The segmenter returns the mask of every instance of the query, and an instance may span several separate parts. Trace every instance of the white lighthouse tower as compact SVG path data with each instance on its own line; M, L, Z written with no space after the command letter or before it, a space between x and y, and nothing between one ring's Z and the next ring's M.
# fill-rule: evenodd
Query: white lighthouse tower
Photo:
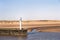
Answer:
M21 16L19 21L20 25L20 27L19 25L21 31L22 29L22 18Z
M19 29L20 35L24 35L27 36L27 30L22 28L22 17L20 17L19 24L20 22L20 27L19 25L20 31Z

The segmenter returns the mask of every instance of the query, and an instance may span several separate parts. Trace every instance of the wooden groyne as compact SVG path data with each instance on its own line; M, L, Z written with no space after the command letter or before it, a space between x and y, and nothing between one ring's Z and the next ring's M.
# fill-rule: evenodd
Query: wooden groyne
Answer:
M0 29L0 37L1 35L5 36L9 36L7 35L14 36L26 36L27 34L27 30L23 30L11 29Z

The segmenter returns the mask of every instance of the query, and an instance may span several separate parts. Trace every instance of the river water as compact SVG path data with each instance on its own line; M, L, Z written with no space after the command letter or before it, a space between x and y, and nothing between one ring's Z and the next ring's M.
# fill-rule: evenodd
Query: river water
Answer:
M0 40L60 40L60 33L58 32L31 32L26 34L28 35L26 36L0 36Z

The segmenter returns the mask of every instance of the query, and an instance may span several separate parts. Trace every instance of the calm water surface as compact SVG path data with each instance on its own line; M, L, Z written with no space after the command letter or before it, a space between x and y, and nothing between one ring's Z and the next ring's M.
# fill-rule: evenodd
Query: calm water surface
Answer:
M60 33L48 32L30 32L30 34L29 32L27 36L0 36L0 40L60 40Z

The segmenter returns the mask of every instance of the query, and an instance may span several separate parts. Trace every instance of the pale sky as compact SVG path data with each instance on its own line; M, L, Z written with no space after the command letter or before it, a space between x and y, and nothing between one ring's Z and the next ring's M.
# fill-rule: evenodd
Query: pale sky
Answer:
M23 20L60 20L60 0L0 0L0 20L18 20L21 16Z

